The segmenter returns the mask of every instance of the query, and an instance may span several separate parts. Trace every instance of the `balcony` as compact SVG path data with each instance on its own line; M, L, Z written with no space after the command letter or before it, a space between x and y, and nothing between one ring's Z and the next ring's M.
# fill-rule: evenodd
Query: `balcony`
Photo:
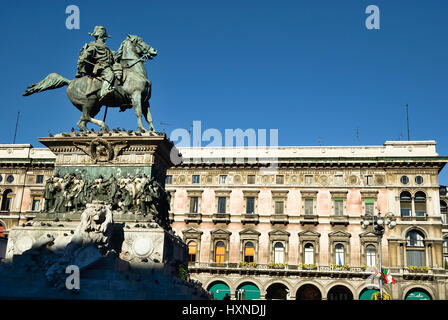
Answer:
M347 226L349 223L349 217L346 215L334 215L330 216L330 224L333 226L338 225L342 225Z
M270 217L270 223L274 225L275 224L282 224L287 225L289 222L288 215L284 214L272 214Z
M299 221L302 226L306 224L312 224L315 226L319 224L318 220L318 216L316 215L311 214L307 214L299 216Z
M337 266L333 265L317 266L278 264L258 264L254 266L243 266L238 263L214 263L190 262L188 267L191 274L197 274L206 272L214 274L258 275L281 276L315 277L348 278L354 277L367 279L373 274L373 270L368 269L364 266ZM392 276L396 279L412 280L419 281L433 281L437 275L443 275L447 274L447 270L429 268L429 270L424 272L419 272L411 271L407 268L399 267L391 267Z
M214 213L212 219L213 223L224 223L229 224L230 222L230 214L226 213Z
M200 213L186 213L185 216L185 223L195 223L200 224L202 221L202 214Z
M243 214L241 219L241 223L244 225L245 224L255 224L255 225L259 223L259 216L260 215L251 213L252 214Z

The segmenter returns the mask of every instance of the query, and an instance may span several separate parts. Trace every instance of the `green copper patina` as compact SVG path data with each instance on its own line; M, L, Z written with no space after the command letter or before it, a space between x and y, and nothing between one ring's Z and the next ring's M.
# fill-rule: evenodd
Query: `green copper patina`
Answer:
M81 131L87 131L87 121L96 124L106 131L110 130L105 122L94 118L99 112L102 106L113 107L120 107L121 111L133 107L136 115L139 131L145 131L142 121L142 114L149 125L150 131L155 131L150 110L149 100L151 96L151 83L148 79L144 65L145 61L150 60L157 55L157 50L148 45L139 37L135 35L127 35L116 54L107 47L106 40L109 36L104 26L96 26L93 33L89 33L96 40L83 46L79 55L76 77L71 81L56 73L51 73L43 80L28 87L23 95L27 96L35 93L58 88L68 85L67 92L68 97L75 107L79 109L82 113L81 117L77 124Z

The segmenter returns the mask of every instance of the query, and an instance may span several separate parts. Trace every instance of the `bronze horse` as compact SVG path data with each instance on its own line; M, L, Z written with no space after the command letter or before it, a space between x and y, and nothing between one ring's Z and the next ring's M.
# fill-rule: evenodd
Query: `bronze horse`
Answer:
M142 121L142 114L149 125L150 131L154 131L149 102L151 95L151 83L147 78L144 62L151 59L157 55L157 50L145 43L140 37L133 35L128 35L116 53L116 61L121 63L123 70L123 82L121 86L123 90L114 90L106 96L100 102L99 89L101 86L101 81L90 76L85 76L71 80L65 78L57 73L51 73L46 78L39 82L28 87L23 95L27 96L35 93L58 88L68 85L67 92L67 96L75 107L79 109L82 113L81 117L77 124L81 131L87 131L86 123L89 122L96 124L105 130L109 130L108 126L102 121L94 118L99 112L102 106L115 107L120 107L121 111L133 107L137 117L138 129L143 132L145 131Z

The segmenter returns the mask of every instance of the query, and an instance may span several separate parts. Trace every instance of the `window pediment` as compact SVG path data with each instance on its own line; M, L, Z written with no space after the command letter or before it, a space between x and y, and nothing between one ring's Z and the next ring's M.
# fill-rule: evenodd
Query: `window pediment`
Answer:
M271 236L282 236L289 237L290 235L290 233L286 231L282 230L273 230L268 233L270 237Z
M261 233L253 229L252 229L249 228L245 229L239 232L240 235L250 235L259 236Z
M350 238L351 236L351 234L343 231L338 230L330 233L327 235L331 238Z
M189 228L181 232L185 235L199 235L197 234L202 235L203 233L203 231L193 228Z
M321 234L317 232L310 230L304 230L306 231L299 232L298 235L300 237L320 237Z
M221 229L215 229L217 230L213 230L209 232L213 235L224 235L228 236L232 234L233 233L227 230Z

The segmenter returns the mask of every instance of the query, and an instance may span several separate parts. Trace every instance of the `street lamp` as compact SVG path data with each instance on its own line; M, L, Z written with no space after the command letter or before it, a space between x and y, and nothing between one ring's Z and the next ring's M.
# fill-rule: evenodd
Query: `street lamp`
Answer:
M380 275L382 272L382 238L384 234L386 225L389 229L393 229L396 225L396 220L395 216L391 213L386 214L385 218L381 217L381 212L378 212L378 215L373 215L369 214L365 215L361 223L362 229L366 229L371 223L373 227L373 232L378 238L378 245ZM382 292L383 294L382 286L382 282L379 278L380 296L379 300L382 300Z

